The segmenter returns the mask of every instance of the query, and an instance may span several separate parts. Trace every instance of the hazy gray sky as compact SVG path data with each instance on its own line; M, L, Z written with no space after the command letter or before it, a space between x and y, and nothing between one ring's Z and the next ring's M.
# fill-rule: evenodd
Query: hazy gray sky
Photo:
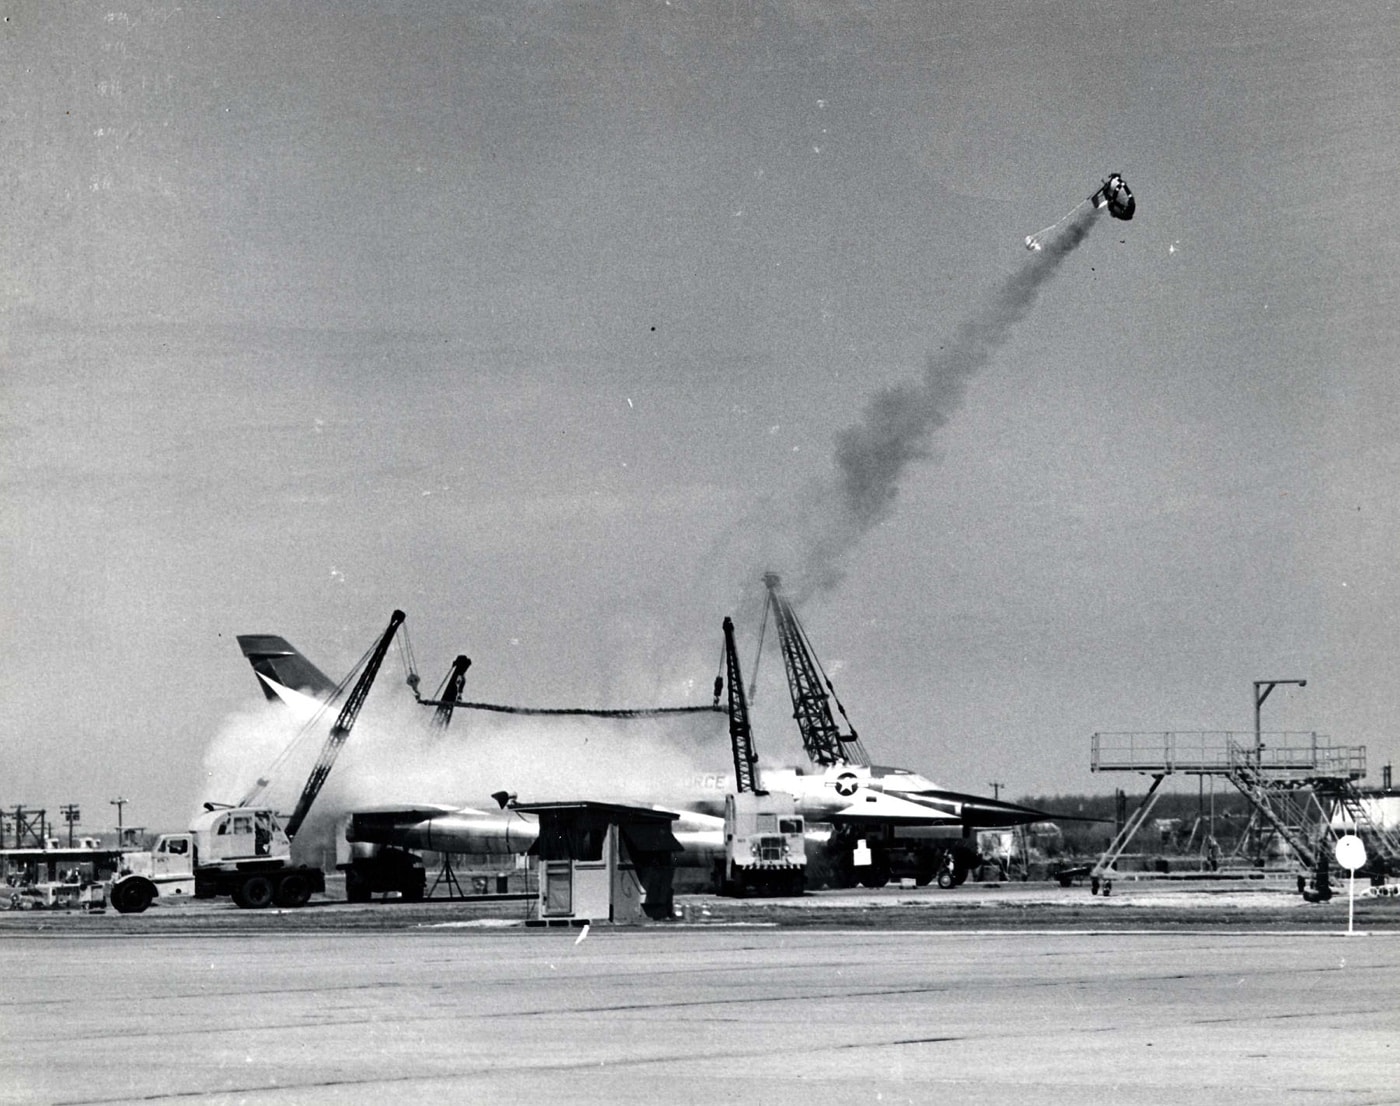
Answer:
M209 790L211 747L261 708L235 634L280 632L339 677L401 606L428 686L467 652L471 697L561 707L707 700L728 613L751 661L765 568L786 573L803 596L800 613L871 754L964 790L1027 795L1134 784L1088 772L1094 730L1250 729L1254 679L1307 677L1267 702L1264 728L1313 730L1368 748L1373 778L1400 750L1393 723L1400 700L1400 393L1395 384L1400 232L1389 211L1400 173L1400 19L1392 4L726 4L7 4L3 56L0 418L2 422L0 805L83 803L86 827L111 824L110 797L129 798L128 823L175 827ZM1021 244L1114 172L1123 173L1140 200L1133 223L1101 221L946 395L938 427L867 531L841 526L836 445L884 387L919 391L1037 261ZM763 660L757 743L774 760L798 756L777 656ZM454 759L441 788L477 802L494 787ZM706 721L690 737L719 768L727 757L723 729ZM816 588L812 550L835 534L826 582ZM402 698L401 672L388 669L372 699Z

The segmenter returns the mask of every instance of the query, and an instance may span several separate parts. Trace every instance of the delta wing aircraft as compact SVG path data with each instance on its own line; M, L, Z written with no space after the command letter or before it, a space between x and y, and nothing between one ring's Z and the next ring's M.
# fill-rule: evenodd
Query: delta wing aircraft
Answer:
M801 697L803 709L797 712L812 765L764 768L765 788L792 794L808 828L809 850L823 856L833 884L879 887L894 877L911 876L920 886L935 880L943 887L961 884L977 861L975 830L1042 822L1053 815L1008 802L949 790L908 769L870 765L854 736L837 735L823 694L793 686L795 707ZM361 902L377 892L396 892L408 898L422 897L424 885L421 851L502 856L527 851L539 832L534 816L513 810L512 780L491 778L491 765L481 765L481 782L496 788L497 809L422 804L356 809L346 818L345 835L352 856L346 865L347 896ZM724 802L734 787L732 774L718 770L683 782L651 805L679 815L673 833L684 848L676 866L713 872L724 851ZM237 639L267 698L312 713L337 695L341 688L279 635L240 635ZM829 755L809 738L814 697L820 699L816 713L827 725ZM790 636L785 638L785 652L812 663ZM635 801L635 796L588 795L598 801ZM570 780L560 779L561 794L571 789ZM796 621L784 603L781 608L790 620Z

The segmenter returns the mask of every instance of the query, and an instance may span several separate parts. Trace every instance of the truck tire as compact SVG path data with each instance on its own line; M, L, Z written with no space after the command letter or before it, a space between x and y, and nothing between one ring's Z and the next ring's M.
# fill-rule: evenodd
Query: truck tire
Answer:
M111 904L116 911L123 914L143 913L155 898L155 888L143 879L128 879L113 886L111 893Z
M259 909L268 907L274 900L274 887L271 879L264 875L257 874L248 876L233 894L234 901L240 908Z
M283 908L298 908L307 904L311 894L310 881L302 873L294 873L283 877L277 884L274 898L277 906Z

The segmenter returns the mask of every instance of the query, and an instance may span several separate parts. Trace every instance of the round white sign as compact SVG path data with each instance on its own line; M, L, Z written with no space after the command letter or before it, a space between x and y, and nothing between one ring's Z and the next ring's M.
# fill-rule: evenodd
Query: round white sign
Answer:
M1364 866L1366 859L1366 850L1360 838L1353 834L1349 834L1337 839L1335 846L1335 856L1338 864L1351 872Z

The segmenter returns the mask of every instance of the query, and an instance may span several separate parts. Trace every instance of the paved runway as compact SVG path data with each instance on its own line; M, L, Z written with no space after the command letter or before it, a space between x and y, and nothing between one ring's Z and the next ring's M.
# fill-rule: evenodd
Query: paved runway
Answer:
M591 932L486 928L454 922L394 931L113 935L112 930L8 932L0 946L0 1103L168 1102L277 1104L385 1102L782 1103L1113 1103L1348 1104L1400 1102L1400 933L1348 937L1334 932L897 932L681 925Z

